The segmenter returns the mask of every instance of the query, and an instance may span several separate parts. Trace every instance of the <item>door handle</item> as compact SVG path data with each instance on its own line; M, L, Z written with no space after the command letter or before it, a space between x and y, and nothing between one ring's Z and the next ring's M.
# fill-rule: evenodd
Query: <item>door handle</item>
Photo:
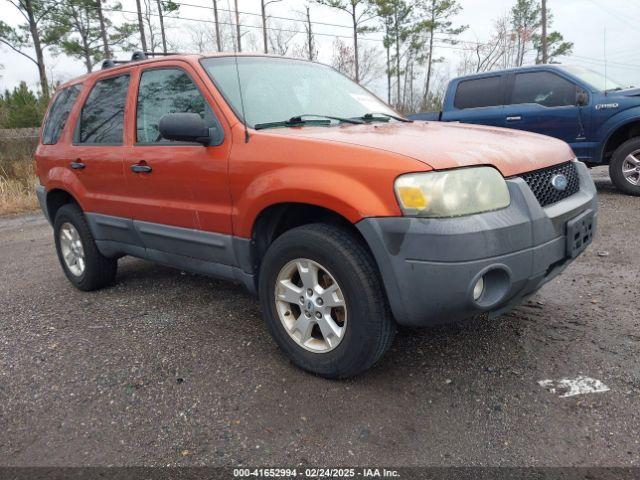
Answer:
M131 170L135 173L148 173L152 172L152 167L148 165L142 164L135 164L130 166Z
M506 121L509 122L521 121L522 120L522 116L518 115L516 116L510 116L506 117Z
M78 159L79 160L73 161L69 164L71 168L76 170L80 169L84 169L86 166L85 164Z

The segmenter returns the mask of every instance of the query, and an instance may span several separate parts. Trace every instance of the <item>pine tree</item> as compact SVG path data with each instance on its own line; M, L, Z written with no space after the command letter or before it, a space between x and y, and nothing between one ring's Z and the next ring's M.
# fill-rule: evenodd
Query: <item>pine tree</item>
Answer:
M106 48L110 49L116 46L128 51L134 47L129 40L136 29L136 25L126 23L116 26L106 16L101 23L96 4L96 0L65 0L55 12L54 21L60 41L54 48L55 53L62 53L83 61L87 72L91 72L95 64L105 56L105 39L106 41ZM120 4L113 4L109 10L117 10L121 8Z

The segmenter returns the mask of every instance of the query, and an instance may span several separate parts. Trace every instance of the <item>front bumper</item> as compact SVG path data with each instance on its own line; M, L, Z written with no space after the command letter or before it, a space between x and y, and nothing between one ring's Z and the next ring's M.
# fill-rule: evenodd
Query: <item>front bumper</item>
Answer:
M520 178L506 179L512 200L510 206L502 210L463 217L444 219L424 219L403 217L369 218L360 221L357 226L372 250L380 270L391 307L398 323L411 326L422 326L451 322L483 313L498 315L512 308L562 271L573 259L567 251L567 222L589 210L593 213L593 228L597 217L597 201L595 187L585 164L576 163L580 181L580 190L575 194L543 209L525 181ZM485 293L476 301L473 296L473 288L479 278L485 276Z

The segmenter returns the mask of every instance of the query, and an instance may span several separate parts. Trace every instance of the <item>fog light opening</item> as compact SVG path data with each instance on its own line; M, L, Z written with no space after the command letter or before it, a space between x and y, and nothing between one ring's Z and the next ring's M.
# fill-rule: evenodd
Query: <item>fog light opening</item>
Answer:
M475 301L479 300L482 295L484 291L484 276L483 276L478 279L478 280L475 285L473 291L473 297Z

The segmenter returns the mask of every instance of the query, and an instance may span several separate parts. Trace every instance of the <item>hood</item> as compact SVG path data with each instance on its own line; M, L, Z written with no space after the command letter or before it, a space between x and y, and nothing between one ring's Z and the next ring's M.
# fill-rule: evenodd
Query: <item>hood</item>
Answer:
M546 136L507 129L456 123L432 122L397 123L375 123L363 125L344 125L337 127L298 127L277 130L277 135L297 136L330 142L340 142L387 151L416 159L436 170L478 165L492 165L507 177L565 162L575 157L570 147L562 141Z
M610 91L608 92L608 96L614 96L618 95L625 96L640 96L640 88L638 88L632 87L627 89L616 91Z

